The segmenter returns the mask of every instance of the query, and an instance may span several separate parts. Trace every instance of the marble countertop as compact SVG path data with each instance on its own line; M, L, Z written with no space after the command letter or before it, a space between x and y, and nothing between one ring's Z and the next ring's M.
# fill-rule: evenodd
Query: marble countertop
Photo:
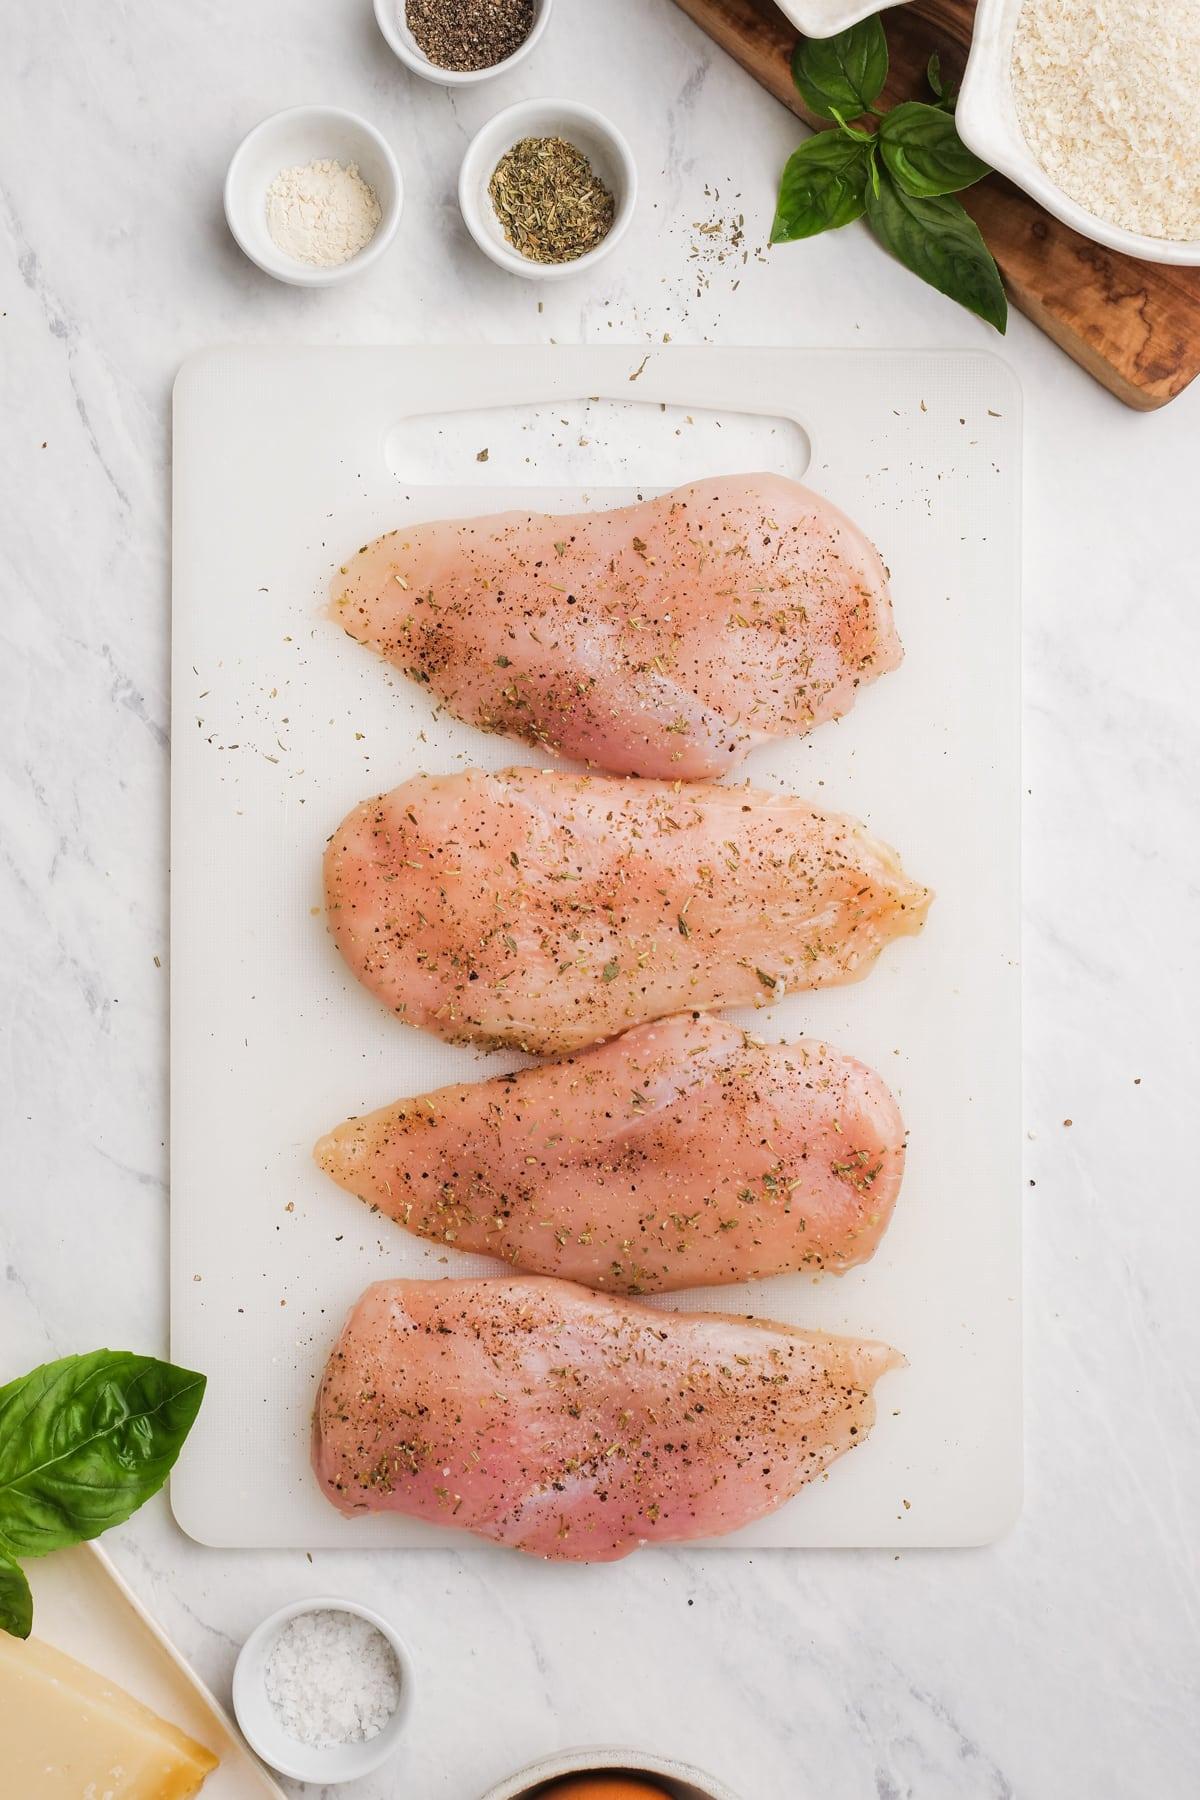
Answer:
M169 388L181 358L210 342L660 341L996 347L986 329L891 264L862 228L763 254L774 182L798 128L666 0L560 0L543 46L515 75L458 96L408 78L379 39L366 0L219 0L188 6L129 0L114 7L25 8L8 20L0 220L1 479L7 504L0 553L0 991L3 1025L0 1370L99 1344L166 1347ZM185 1540L160 1499L106 1542L128 1577L218 1693L226 1694L236 1646L266 1610L301 1592L338 1588L384 1605L412 1641L422 1670L419 1706L401 1759L355 1791L365 1800L474 1800L490 1782L555 1747L616 1740L689 1756L752 1800L983 1800L1191 1796L1197 1789L1197 1262L1200 1234L1189 1148L1196 1112L1200 596L1195 559L1200 388L1154 416L1125 411L1017 315L1004 348L1027 397L1025 782L1028 1466L1024 1517L996 1547L963 1553L650 1553L608 1569L550 1568L496 1553L226 1555ZM543 288L501 276L468 242L455 209L456 167L470 132L501 104L547 91L574 94L610 112L630 134L644 182L631 237L594 277ZM239 256L219 211L223 168L242 133L272 109L321 98L365 111L395 145L408 185L398 242L363 280L321 293L276 286ZM746 260L701 226L744 212Z

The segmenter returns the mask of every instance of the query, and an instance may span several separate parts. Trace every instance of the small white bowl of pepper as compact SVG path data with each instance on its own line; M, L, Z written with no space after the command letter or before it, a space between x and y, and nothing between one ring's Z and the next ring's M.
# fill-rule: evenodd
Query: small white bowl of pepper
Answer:
M552 0L373 0L378 27L393 52L410 70L427 80L449 87L472 85L512 70L533 50L549 23Z
M616 247L628 228L636 205L637 173L632 153L622 133L600 113L580 103L563 100L532 100L518 103L495 115L469 144L460 170L459 201L465 224L478 246L502 269L530 280L557 280L584 273Z

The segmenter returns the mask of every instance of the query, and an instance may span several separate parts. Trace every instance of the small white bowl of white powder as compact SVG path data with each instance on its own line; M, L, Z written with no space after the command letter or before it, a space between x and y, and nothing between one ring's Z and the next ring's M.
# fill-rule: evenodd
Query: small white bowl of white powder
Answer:
M361 116L338 108L305 105L270 116L247 135L232 158L225 181L224 202L229 228L243 252L265 272L288 284L319 287L333 285L373 265L395 235L403 202L402 178L394 155L383 136Z
M232 1689L234 1710L243 1734L255 1752L276 1771L298 1781L333 1785L358 1779L379 1768L396 1751L412 1706L413 1666L410 1652L392 1626L370 1608L342 1599L318 1598L289 1605L265 1620L246 1641L235 1665Z

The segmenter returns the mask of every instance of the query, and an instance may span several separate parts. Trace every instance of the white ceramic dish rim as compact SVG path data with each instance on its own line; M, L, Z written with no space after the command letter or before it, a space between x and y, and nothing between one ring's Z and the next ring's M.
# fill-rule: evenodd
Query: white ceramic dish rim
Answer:
M692 1766L674 1759L620 1747L587 1748L546 1758L530 1766L487 1791L481 1800L520 1800L543 1783L571 1775L614 1770L626 1770L689 1784L698 1800L740 1800L727 1786Z
M585 272L614 250L630 225L636 206L639 179L633 153L623 133L606 115L580 102L550 98L519 101L493 116L472 138L462 159L458 187L459 206L467 229L479 248L501 268L530 280L559 280ZM569 137L572 122L586 125L607 141L622 170L622 186L613 223L603 241L584 255L567 263L543 264L532 261L487 233L479 216L480 204L475 195L482 161L491 154L488 146L495 141L497 147L491 166L524 134L520 123L548 114L561 123L563 134Z
M242 138L229 163L223 189L224 210L229 229L242 252L264 272L290 285L317 286L334 285L368 268L385 252L396 232L403 206L404 194L403 180L396 156L379 130L361 115L349 109L319 104L307 104L284 109L265 117ZM389 171L393 185L389 203L383 207L381 220L371 241L353 257L332 268L312 267L267 246L272 242L266 232L262 244L250 242L237 226L234 197L243 166L255 144L285 124L306 117L318 120L334 120L370 138Z
M842 4L834 4L832 0L775 0L783 12L806 37L827 38L835 35L868 17L894 5L906 4L909 0L842 0Z
M416 1665L405 1642L387 1619L364 1604L338 1596L317 1596L290 1603L265 1618L246 1639L236 1659L232 1681L233 1709L241 1732L256 1754L277 1772L295 1780L331 1786L360 1779L380 1768L396 1751L411 1713ZM260 1720L271 1718L271 1704L256 1671L267 1646L291 1619L306 1613L321 1611L350 1613L366 1620L386 1638L396 1656L400 1671L400 1698L394 1713L377 1737L364 1743L315 1749L281 1734L277 1744L260 1729ZM294 1755L287 1747L294 1744Z
M54 1557L41 1560L30 1571L36 1606L42 1619L48 1617L47 1640L89 1665L92 1659L68 1631L62 1631L46 1585L63 1581L75 1598L89 1587L87 1580L79 1581L73 1559L94 1565L108 1604L128 1611L137 1631L146 1635L156 1657L162 1657L176 1679L202 1711L214 1732L221 1761L219 1783L222 1794L229 1792L257 1800L288 1800L282 1790L248 1747L234 1719L179 1650L100 1543L94 1540L55 1553ZM109 1674L145 1703L154 1704L154 1695L147 1696L140 1683L130 1678L120 1660L105 1664ZM106 1644L122 1635L104 1618ZM165 1700L159 1710L168 1717ZM209 1736L196 1727L197 1735Z
M1061 222L1093 241L1140 260L1183 266L1200 266L1200 242L1179 242L1132 232L1092 214L1062 190L1041 166L1026 140L1019 119L1011 74L1011 59L1015 28L1024 0L979 0L971 49L956 110L956 120L962 140L986 162L1020 186Z
M381 34L397 58L421 78L448 87L475 85L511 71L533 50L548 26L553 0L535 0L537 12L528 36L510 56L497 63L478 70L459 71L444 69L431 62L418 47L402 17L405 0L374 0L374 13Z

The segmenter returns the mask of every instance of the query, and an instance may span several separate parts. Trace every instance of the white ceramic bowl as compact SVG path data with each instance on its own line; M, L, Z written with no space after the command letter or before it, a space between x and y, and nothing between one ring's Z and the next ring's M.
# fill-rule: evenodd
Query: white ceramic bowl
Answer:
M364 1777L377 1769L395 1753L412 1709L415 1670L410 1651L388 1621L364 1605L339 1598L320 1597L288 1605L264 1620L244 1643L235 1665L232 1686L234 1712L243 1734L258 1756L285 1777L322 1785L335 1785ZM301 1743L285 1731L266 1693L265 1666L278 1634L291 1619L301 1614L322 1611L350 1613L367 1620L386 1638L395 1653L400 1668L400 1700L384 1729L368 1742L316 1748Z
M333 107L303 106L282 111L265 119L242 140L229 165L224 188L225 213L231 232L244 253L265 272L288 284L318 287L334 285L371 266L382 255L396 232L403 203L403 187L399 167L389 145L375 128L355 113ZM351 259L330 269L304 263L283 252L273 241L267 226L266 195L279 170L328 159L356 166L381 203L381 219L372 240Z
M672 1800L739 1800L727 1786L691 1766L673 1759L618 1748L585 1749L548 1758L530 1767L490 1790L482 1800L534 1800L547 1782L573 1775L612 1771L658 1778Z
M493 117L470 142L462 163L459 181L459 203L466 226L479 247L503 269L531 280L559 280L586 272L614 249L630 225L637 197L637 171L629 145L620 131L600 113L582 104L565 100L530 100L513 105ZM509 242L496 215L487 187L498 162L517 141L529 137L560 136L577 146L613 194L615 205L614 221L605 239L585 255L567 263L543 264L521 255Z
M907 0L776 0L779 7L804 35L815 38L825 38L834 36L865 18L895 4L907 3Z
M1018 184L1055 217L1089 239L1141 260L1189 266L1200 265L1200 243L1168 240L1135 233L1097 217L1064 192L1044 170L1025 139L1018 112L1011 71L1014 37L1023 0L979 0L971 49L956 110L956 121L961 138L977 155Z
M397 57L412 71L427 80L449 87L470 86L511 71L533 50L549 23L552 0L535 0L535 18L528 36L513 54L499 62L479 70L459 71L445 69L430 61L418 44L406 22L405 0L374 0L375 15L381 33Z

